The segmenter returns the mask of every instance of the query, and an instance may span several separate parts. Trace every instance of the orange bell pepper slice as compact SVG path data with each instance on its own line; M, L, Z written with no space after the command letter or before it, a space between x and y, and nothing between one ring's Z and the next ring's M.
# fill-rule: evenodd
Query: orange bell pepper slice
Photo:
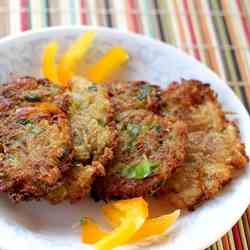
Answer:
M121 245L127 242L134 234L143 224L148 216L148 206L146 202L143 198L136 198L128 200L124 200L112 203L115 208L125 214L122 220L120 225L109 234L95 244L95 250L110 250L117 246Z
M87 78L92 81L96 83L101 83L107 81L124 63L128 61L129 57L127 51L124 49L120 47L114 47L109 50L102 58L98 60L98 62L91 67L90 68L87 72Z
M180 214L180 210L177 210L172 213L160 216L155 218L149 219L147 219L141 227L126 243L134 243L138 241L144 240L150 237L155 236L159 236L165 233L168 228L175 223ZM104 216L105 215L109 220L109 221L113 227L116 227L121 223L122 219L122 213L114 207L109 204L103 207ZM87 226L94 229L95 230L92 230L92 235L95 235L94 240L93 237L90 243L94 243L100 240L109 233L105 231L104 231L98 227L99 226L92 222ZM91 234L89 234L89 238L91 238L90 236Z
M65 86L69 86L69 82L74 74L77 64L80 60L84 56L91 46L95 37L95 33L93 32L86 32L86 33L72 44L72 45L66 52L62 57L59 64L59 70L58 68L60 82Z
M174 224L180 214L180 210L177 210L172 213L153 218L149 219L147 219L143 225L132 237L129 241L130 242L134 242L142 240L152 236L161 235L173 224ZM104 214L109 220L110 224L114 227L118 226L120 224L122 217L122 213L112 206L112 204L108 204L102 208L102 210Z
M146 220L142 227L135 233L129 241L129 243L132 243L143 240L150 237L155 236L159 236L165 233L168 228L175 223L180 214L180 210L177 210L173 212L174 213L164 215L154 218Z
M43 70L43 74L46 78L50 80L54 83L58 84L59 83L58 74L58 68L56 62L56 56L59 46L57 42L50 42L44 50L43 64L42 68Z
M124 214L124 215L119 226L109 233L107 233L92 224L83 225L83 235L90 231L89 228L94 228L96 234L99 238L95 245L95 250L110 250L117 246L121 245L126 243L143 224L148 216L148 208L147 204L143 198L135 198L133 199L120 201L111 203L113 206ZM93 234L91 235L87 235L81 238L85 239L89 237L91 238ZM104 237L100 237L101 235L105 235ZM93 242L93 240L87 240L89 241Z
M121 222L122 216L123 218L123 213L117 209L112 206L114 205L107 204L106 205L102 207L102 211L104 215L108 220L108 221L111 225L113 227L117 227Z
M84 218L84 220L82 230L82 242L89 244L93 244L95 243L106 236L107 234L109 234L104 231L96 224L90 219L88 218Z

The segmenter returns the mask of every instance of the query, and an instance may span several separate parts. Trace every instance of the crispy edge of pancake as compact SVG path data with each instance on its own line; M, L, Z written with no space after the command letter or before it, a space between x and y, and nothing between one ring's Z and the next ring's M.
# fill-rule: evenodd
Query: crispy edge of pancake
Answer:
M207 84L205 85L198 81L189 80L191 81L184 81L183 86L176 83L173 84L165 91L163 100L174 102L166 107L170 108L173 104L173 112L169 109L167 114L174 115L187 122L189 133L187 156L186 161L180 169L177 169L176 173L170 178L166 186L160 190L160 194L164 193L169 201L174 207L181 208L188 208L190 211L194 209L205 201L214 197L231 179L235 178L237 170L245 167L249 160L246 154L244 144L240 142L240 135L239 130L234 122L227 121L226 116L213 91ZM209 106L208 110L212 111L210 119L204 122L200 120L206 113L199 115L199 112L206 110L206 106ZM235 150L225 149L224 153L220 147L218 150L222 155L218 157L214 151L219 147L228 144L229 136L231 140L229 145ZM192 140L192 136L201 132L200 140L196 146ZM221 142L216 143L224 133L228 133ZM210 150L203 152L201 145ZM223 157L230 155L229 159L219 160ZM177 102L177 106L180 110L175 110L175 102ZM209 142L209 137L215 138ZM192 152L195 148L196 152Z
M116 137L115 125L113 121L114 113L114 109L106 88L101 85L97 85L86 80L80 77L76 77L72 82L71 99L71 104L69 110L69 118L71 123L73 138L73 142L75 150L75 160L84 163L89 163L89 160L98 161L102 162L101 158L104 153L104 149L109 147L112 148Z
M0 111L4 112L18 108L28 106L33 106L41 102L52 102L54 103L63 110L67 112L67 99L64 95L65 89L59 86L54 84L46 79L37 79L33 77L26 76L24 77L20 77L14 78L7 83L0 85Z
M91 140L89 146L90 151L85 154L81 154L81 151L75 152L75 156L73 167L60 182L56 188L45 198L55 205L65 200L68 200L73 203L86 197L89 193L93 182L97 176L103 176L105 173L105 166L113 159L113 150L117 145L117 132L115 123L113 122L114 110L106 89L102 86L96 85L86 80L79 77L74 78L76 86L73 85L74 90L73 95L77 94L76 98L81 98L83 93L84 97L81 99L83 106L83 112L90 104L91 108L85 113L85 117L89 118L90 122L85 120L81 122L79 116L76 117L79 122L80 126L86 126L90 133L84 133L82 137L84 142L89 142L89 137ZM97 121L100 117L96 110L92 110L97 106L100 112L106 113L106 117L100 119L105 120L105 125ZM98 131L103 131L103 129L106 136L104 137L106 142L103 144L102 136L98 136ZM79 153L84 156L87 155L86 159L76 157ZM91 134L91 124L95 124L93 134ZM78 103L71 100L73 105L79 107ZM96 147L99 142L101 150L96 149ZM78 150L89 149L82 147L78 147ZM83 115L81 111L78 115ZM95 139L93 144L92 138ZM99 96L95 96L96 92ZM72 126L74 131L74 123Z
M55 186L62 175L65 172L71 167L72 153L72 144L70 128L66 115L58 107L57 111L52 113L46 110L42 110L37 107L26 107L18 109L7 121L6 127L1 126L1 140L2 150L1 171L2 175L1 192L7 192L12 200L17 202L23 200L38 199L46 194L49 190Z
M217 96L213 90L211 89L209 84L204 84L199 81L195 80L190 80L186 81L184 80L180 83L174 82L162 92L162 105L161 109L164 116L169 117L174 117L178 119L182 120L187 123L189 132L203 130L219 129L223 129L225 120L226 120L225 113L222 108L221 104L217 101Z
M10 122L12 118L19 109L30 109L30 111L35 108L39 108L37 106L44 103L45 105L50 104L55 108L51 109L58 109L58 113L60 113L62 118L62 113L66 121L67 119L65 113L68 108L68 98L64 94L66 90L54 84L46 79L37 79L33 77L26 76L24 77L14 77L7 83L1 84L0 89L0 107L1 113L0 118L2 121L2 130L4 126L8 127L8 122ZM36 188L31 186L28 188L30 191L25 190L21 190L22 183L20 185L21 176L18 176L14 182L18 182L19 187L14 187L9 191L9 195L11 199L17 202L23 200L38 199L43 195L35 192L40 190ZM70 133L65 133L65 138L69 138L69 140L66 144L71 145L67 152L62 155L64 155L62 161L60 165L62 173L71 167L72 151L72 141ZM52 188L46 184L40 184L44 186L43 190L49 190ZM45 109L43 113L46 113ZM64 119L59 119L62 121ZM70 127L68 123L68 128Z
M123 150L128 140L124 139L122 134L119 135L119 144L117 149L115 152L115 157L112 162L108 167L106 176L97 178L92 190L92 196L97 200L102 199L104 200L130 198L152 194L163 185L167 178L169 178L175 169L180 166L184 159L185 155L186 134L187 136L186 126L183 122L179 121L174 122L146 110L131 110L121 114L121 115L125 114L124 122L120 125L121 129L119 132L123 134L127 132L122 132L124 125L127 125L131 123L148 126L150 124L161 126L162 133L158 135L159 132L154 131L153 127L151 128L143 134L138 136L133 153L127 152ZM115 172L116 167L121 164L125 167L139 161L137 158L142 159L143 154L147 155L149 160L158 161L160 162L160 167L159 172L142 180L129 179ZM162 145L158 140L163 141ZM163 142L164 137L166 140Z
M115 109L118 113L128 110L135 109L145 109L150 110L156 113L158 112L161 104L161 100L160 95L161 91L159 86L150 84L144 81L131 81L129 82L117 82L105 84L112 102Z

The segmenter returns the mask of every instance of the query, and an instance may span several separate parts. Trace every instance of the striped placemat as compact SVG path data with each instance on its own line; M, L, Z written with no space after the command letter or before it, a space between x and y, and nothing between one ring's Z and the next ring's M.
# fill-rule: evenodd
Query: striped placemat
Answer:
M171 44L182 49L207 65L216 72L227 82L241 99L249 112L250 108L250 0L244 0L0 0L0 37L31 29L57 25L81 24L100 25L115 27L124 31L128 30L155 38ZM226 235L211 246L209 250L245 250L250 249L250 209L249 207L240 220Z

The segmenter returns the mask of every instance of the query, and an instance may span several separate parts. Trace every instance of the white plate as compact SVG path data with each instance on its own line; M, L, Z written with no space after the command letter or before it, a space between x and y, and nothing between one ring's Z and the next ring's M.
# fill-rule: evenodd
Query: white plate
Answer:
M145 37L133 34L119 32L108 28L80 27L55 27L36 32L30 32L0 40L0 82L8 80L10 72L20 76L27 75L40 76L42 50L48 41L58 40L63 49L73 40L87 30L96 30L98 34L95 46L96 50L92 50L88 57L88 62L95 61L102 52L115 45L121 45L126 48L131 56L128 68L121 78L126 79L139 79L157 83L164 87L171 81L183 78L190 79L197 79L211 84L218 94L225 110L236 112L235 118L239 120L242 139L245 143L248 154L250 153L250 120L247 112L239 100L226 84L205 66L176 48ZM63 204L56 206L49 205L45 202L32 202L14 205L7 199L5 195L1 195L0 200L0 250L6 250L34 250L51 250L76 250L89 249L80 243L79 227L72 227L83 216L88 216L100 218L100 205L88 200L75 205ZM142 248L144 249L193 250L201 250L207 247L229 230L240 217L249 204L250 198L249 185L250 171L248 167L245 172L224 189L218 197L206 203L195 211L182 216L166 237L156 244Z

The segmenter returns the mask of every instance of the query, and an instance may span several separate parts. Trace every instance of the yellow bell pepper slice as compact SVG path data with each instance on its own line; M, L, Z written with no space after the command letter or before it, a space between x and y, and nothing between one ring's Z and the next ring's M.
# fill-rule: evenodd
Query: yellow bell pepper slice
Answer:
M135 233L129 241L129 243L131 243L143 240L144 239L154 236L159 236L165 233L168 228L175 223L180 214L180 210L177 210L172 213L146 220L142 227Z
M56 62L56 55L59 47L58 43L54 42L50 42L44 50L43 64L42 68L43 70L43 74L45 77L53 82L58 84L59 81L58 76L58 68Z
M118 227L116 226L120 225L122 217L124 216L122 212L117 209L113 207L113 205L108 204L102 207L102 211L104 215L108 220L108 221L111 225L113 227Z
M180 214L180 210L177 210L173 212L173 213L160 216L155 218L149 219L147 219L143 225L135 234L129 241L130 242L140 241L141 240L152 236L159 235L163 234L171 225L175 223ZM114 227L118 226L120 224L122 217L123 216L121 212L115 208L112 204L108 204L102 208L102 210L104 214L109 220L110 224Z
M95 245L95 250L110 250L117 246L121 245L126 243L143 224L148 216L148 208L147 204L143 198L135 198L133 199L120 201L111 203L115 208L122 212L124 216L121 220L121 224L115 229L111 232L107 233L103 231L97 226L93 225L93 223L83 225L83 235L86 235L83 239L85 243L94 241L93 236L93 232L89 229L94 229L96 239L99 237L100 240L97 241ZM88 232L91 232L91 234L87 235ZM93 238L90 241L89 238ZM86 230L86 226L88 227ZM101 236L104 235L104 237Z
M90 219L88 218L84 218L84 219L81 236L82 236L82 242L89 244L93 244L105 237L108 233L107 233L101 229L100 228L99 226Z
M160 216L155 218L149 219L146 220L142 226L126 243L132 243L146 239L153 236L159 236L165 233L168 228L175 223L180 214L180 210L177 210L173 212L173 213ZM109 220L109 221L113 227L114 227L118 226L121 222L123 214L113 206L109 204L105 206L104 206L102 210L103 210L104 214ZM93 224L91 226L96 229L95 234L98 237L95 237L96 243L99 240L101 240L103 236L108 234L108 232L106 232L100 229L97 225ZM92 241L92 243L95 243L95 241Z
M148 216L148 205L143 198L135 198L133 199L119 201L111 203L114 207L124 213L124 216L121 221L121 224L109 234L95 244L95 250L110 250L117 246L121 245L127 242L134 234L143 224Z
M122 65L126 62L127 62L129 58L128 54L126 50L120 47L114 47L109 50L102 58L87 71L87 78L92 81L96 83L101 83L107 81L110 77L111 76L116 73L121 66Z
M59 70L58 68L60 82L65 86L69 86L69 82L74 74L77 64L80 60L82 58L83 58L91 46L95 37L95 33L93 32L86 32L86 33L72 44L72 45L66 52L62 57L59 64Z

